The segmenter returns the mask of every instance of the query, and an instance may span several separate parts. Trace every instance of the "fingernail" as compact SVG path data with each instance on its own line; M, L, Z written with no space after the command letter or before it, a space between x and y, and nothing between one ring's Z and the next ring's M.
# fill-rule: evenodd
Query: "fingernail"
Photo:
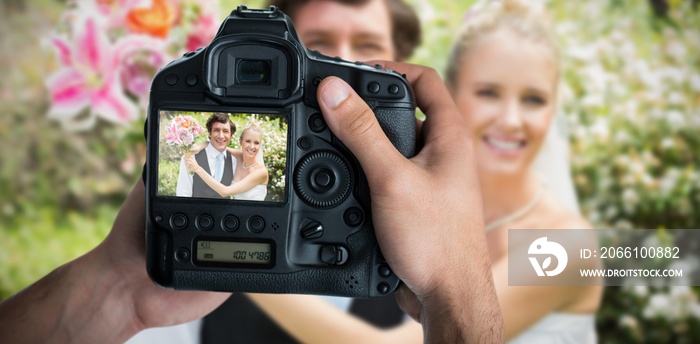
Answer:
M329 108L333 109L335 108L346 99L347 99L350 93L350 90L348 85L340 80L334 79L325 86L321 95L321 99Z

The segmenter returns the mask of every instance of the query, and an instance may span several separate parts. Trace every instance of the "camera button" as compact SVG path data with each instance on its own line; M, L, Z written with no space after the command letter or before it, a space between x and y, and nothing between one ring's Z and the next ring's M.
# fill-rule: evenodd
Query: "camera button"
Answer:
M189 260L190 254L188 250L184 248L181 248L177 250L175 256L177 260L181 262L185 262Z
M253 216L248 220L247 224L248 230L252 232L257 233L261 232L264 228L265 226L265 222L263 218L259 216Z
M239 221L237 217L232 215L226 215L222 220L222 226L225 231L231 232L236 231L239 225Z
M170 86L174 86L177 84L178 80L178 78L176 74L170 73L165 78L165 82Z
M199 229L203 231L207 231L211 229L213 226L214 222L211 216L206 214L202 215L200 215L196 220L196 224L198 228Z
M313 78L313 84L314 86L318 86L321 83L322 79L322 78L317 76Z
M194 74L189 74L186 78L186 83L190 86L194 86L197 84L198 80L197 76Z
M333 172L325 168L319 168L311 172L310 185L316 192L320 193L324 193L330 191L335 183L335 177Z
M314 113L309 117L308 124L309 128L313 131L318 133L326 129L326 124L321 113Z
M377 285L377 291L382 295L386 295L390 290L389 284L382 282Z
M378 272L380 276L385 278L390 276L392 273L392 272L388 265L384 264L383 264L379 266L378 271Z
M346 263L348 258L348 253L347 249L341 246L327 245L321 247L320 254L321 261L327 264L332 265L342 265Z
M399 86L392 84L388 89L390 94L396 94L400 91Z
M324 231L322 224L314 220L307 219L301 227L300 231L301 237L307 240L314 239L318 238L322 236Z
M301 137L297 142L297 146L298 144L299 148L306 150L310 149L313 145L313 142L309 137L305 136L303 137Z
M381 88L379 84L376 82L371 82L368 86L368 91L372 93L377 93L379 92Z
M170 222L171 226L175 229L184 229L187 225L188 221L186 216L183 214L179 213L174 215L170 218Z
M363 213L360 209L355 207L351 207L346 210L343 215L344 222L350 227L356 227L360 225L364 221L364 217Z

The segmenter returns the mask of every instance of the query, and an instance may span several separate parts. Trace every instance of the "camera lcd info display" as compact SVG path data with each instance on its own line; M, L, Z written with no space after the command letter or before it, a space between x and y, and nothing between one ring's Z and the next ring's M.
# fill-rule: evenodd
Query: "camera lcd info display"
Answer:
M222 241L212 240L199 240L196 245L196 259L200 264L213 263L236 264L248 264L269 266L273 265L273 259L274 255L273 248L273 244L269 242Z
M231 199L245 201L285 202L286 168L288 125L288 116L279 114L237 113L168 110L160 110L158 170L158 196Z

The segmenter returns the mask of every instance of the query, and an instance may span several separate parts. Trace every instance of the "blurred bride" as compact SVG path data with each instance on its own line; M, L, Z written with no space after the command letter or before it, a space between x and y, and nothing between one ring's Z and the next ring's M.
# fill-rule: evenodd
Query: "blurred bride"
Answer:
M199 165L192 155L185 156L185 163L189 171L196 173L206 184L220 195L224 197L231 196L237 200L243 200L264 201L267 194L267 186L269 179L268 170L264 164L263 159L263 151L262 147L263 139L262 131L256 122L250 121L242 129L239 139L241 150L228 147L227 150L236 160L236 165L232 183L228 186L226 186L216 180Z
M464 25L454 43L446 74L448 87L471 132L477 159L484 210L485 227L494 281L505 322L506 339L518 343L596 343L595 316L602 293L601 286L543 286L535 282L529 286L511 286L508 281L509 229L581 229L591 234L590 226L578 213L578 208L568 165L568 143L554 115L557 110L558 86L560 77L559 56L552 32L541 12L530 3L512 0L482 1L467 14ZM421 326L412 320L390 330L380 329L347 314L314 296L259 294L250 297L296 339L304 343L353 342L384 343L420 343L423 339ZM586 267L597 267L596 262L588 261Z

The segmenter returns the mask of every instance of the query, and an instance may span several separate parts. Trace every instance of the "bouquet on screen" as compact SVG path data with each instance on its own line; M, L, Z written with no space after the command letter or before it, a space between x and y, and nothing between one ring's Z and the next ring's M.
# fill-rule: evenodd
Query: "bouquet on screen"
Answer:
M166 135L165 139L167 144L175 147L179 150L184 151L185 154L191 154L190 150L195 143L197 136L203 134L206 130L191 116L177 116L172 119L166 131Z

